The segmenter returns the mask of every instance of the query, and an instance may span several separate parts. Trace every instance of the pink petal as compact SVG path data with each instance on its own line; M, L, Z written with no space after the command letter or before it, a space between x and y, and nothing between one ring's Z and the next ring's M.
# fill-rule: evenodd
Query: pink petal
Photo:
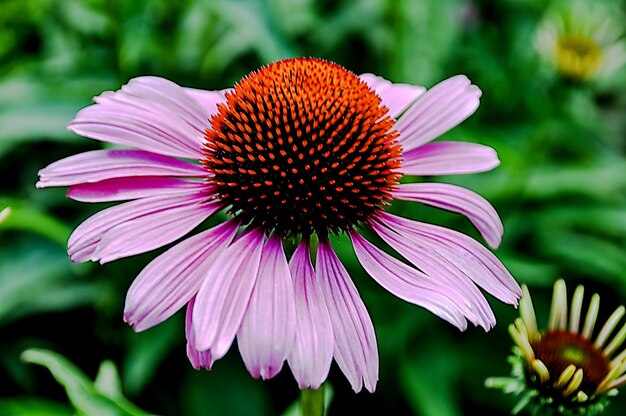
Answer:
M192 323L192 313L195 301L195 296L190 299L187 307L185 325L185 329L187 341L186 349L188 358L190 361L194 369L199 370L203 368L210 370L215 360L213 358L210 351L199 351L195 349L196 338Z
M316 276L320 283L331 319L335 341L334 352L335 359L339 366L350 382L354 391L359 392L363 386L370 392L374 392L378 376L378 353L374 328L368 313L349 275L332 248L328 240L322 240L319 244L317 256L316 271Z
M174 241L187 234L211 215L223 208L222 202L207 203L199 199L194 205L190 204L184 206L174 207L120 224L109 230L101 239L93 254L93 258L99 260L101 264L122 258L146 252L161 247Z
M412 245L419 241L426 246L428 250L435 251L464 274L489 293L504 302L515 304L521 295L521 289L515 280L498 259L487 249L475 240L470 237L456 231L442 227L418 222L383 213L380 217L384 224L393 229L397 230Z
M371 277L387 290L398 297L406 301L423 307L462 330L466 330L467 324L461 307L468 303L462 295L441 284L415 269L394 258L371 244L356 232L351 232L350 234L355 252L361 264Z
M382 100L382 104L388 107L391 117L397 118L407 107L426 91L424 87L408 84L396 83L392 83L384 78L370 73L366 73L359 76L361 80L368 84L377 94Z
M190 96L203 106L203 107L208 113L212 115L217 113L217 104L221 103L226 102L225 94L233 89L227 89L214 91L197 89L193 88L183 88L186 94Z
M451 292L460 293L466 300L468 308L464 308L464 315L475 325L479 325L488 330L495 325L495 317L485 298L472 281L458 266L455 262L439 251L435 250L422 239L412 238L397 230L397 226L388 225L393 231L374 222L373 228L384 241L416 267L421 270L432 279L449 287Z
M454 185L438 183L415 183L400 185L397 190L393 193L393 197L402 200L415 201L465 215L478 230L492 248L497 248L500 243L504 229L498 214L489 202L477 194L467 189Z
M481 94L480 89L474 85L463 75L458 75L441 82L422 95L402 116L395 125L400 135L398 139L406 152L425 144L441 135L454 127L474 113L478 107Z
M72 260L78 262L103 260L96 252L105 237L109 240L114 236L122 239L121 243L128 253L121 253L118 247L111 247L109 252L102 253L107 260L114 251L118 254L117 258L140 253L137 249L146 245L155 247L150 241L146 241L146 231L154 235L154 228L164 226L174 232L183 235L197 224L221 207L216 203L206 203L210 196L205 192L195 192L187 194L181 194L145 198L125 203L103 210L84 221L74 231L68 240L68 251ZM135 234L119 235L120 227L125 227L120 230ZM188 218L181 218L180 214L192 216ZM189 229L180 232L178 226ZM112 236L107 236L111 231L115 231ZM130 222L130 229L124 226Z
M98 150L86 152L65 158L51 164L39 172L40 181L35 185L39 188L54 186L64 186L85 183L91 183L114 178L138 176L163 176L196 177L200 178L208 176L207 170L202 166L145 151L117 149L113 150Z
M173 82L158 77L139 77L131 80L117 92L106 92L95 98L96 104L81 110L69 126L70 130L80 135L94 139L153 152L165 155L198 159L202 157L201 149L205 131L209 126L210 112L194 98Z
M248 306L257 277L260 263L264 237L262 231L256 229L241 235L227 250L222 253L209 270L205 279L196 297L196 303L193 310L193 327L196 335L195 350L204 351L210 350L214 359L219 359L228 351L239 328Z
M274 233L266 243L263 249L256 283L246 312L237 335L238 345L242 357L246 367L253 377L267 379L271 378L279 372L293 345L295 334L295 310L294 291L289 268L282 244L282 238Z
M206 275L207 271L212 264L231 242L238 228L238 223L231 220L187 239L173 247L156 258L145 267L133 282L127 293L124 315L124 320L132 326L135 331L142 331L160 323L175 313L197 293Z
M307 240L303 240L294 253L289 264L295 293L296 331L294 346L288 358L288 362L293 374L301 389L309 388L317 390L326 379L332 362L334 343L332 325L321 288L315 274L309 255L309 244Z
M109 179L94 183L86 183L75 185L69 188L68 193L68 197L81 202L106 202L128 200L155 196L197 192L206 189L214 190L203 182L185 180L163 177L145 176L147 177L129 177Z
M462 142L436 142L423 145L403 154L402 173L408 175L431 176L438 175L461 174L484 172L491 170L500 164L497 154L491 147L478 144Z

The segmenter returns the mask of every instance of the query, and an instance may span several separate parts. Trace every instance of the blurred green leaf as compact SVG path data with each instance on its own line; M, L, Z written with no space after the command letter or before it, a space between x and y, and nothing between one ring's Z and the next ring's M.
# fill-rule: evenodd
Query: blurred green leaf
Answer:
M97 391L112 399L122 397L122 388L119 374L113 362L107 360L102 362L95 380L94 385Z
M618 286L622 292L626 292L626 259L624 247L596 237L569 231L550 230L550 232L544 232L540 234L539 245L545 255L553 257L562 264L567 263L582 273L607 282L620 282Z
M4 206L2 222L0 220L0 230L14 230L27 231L42 235L64 247L65 247L71 232L71 228L54 217L23 201L11 200L0 200L0 207Z
M398 1L392 0L387 2L393 16L393 21L391 27L394 31L392 44L394 52L389 60L388 71L394 80L429 86L452 74L444 74L443 66L446 59L454 50L453 46L459 35L463 26L462 15L459 2L452 0L425 0L421 1L403 0Z
M81 106L75 103L68 104L58 103L44 103L34 106L17 106L9 109L5 109L0 112L0 157L16 146L32 140L53 139L68 142L75 140L75 136L66 129L67 125Z
M421 347L421 352L409 358L401 367L400 381L407 400L416 414L427 416L462 416L459 400L453 388L461 367L458 356L453 349L449 348L450 344L437 337Z
M12 247L2 247L2 256L0 256L0 325L27 315L50 311L60 311L92 304L101 296L102 288L96 283L87 281L83 282L75 281L76 273L81 267L74 266L70 263L64 250L32 239L21 238L14 240Z
M0 399L0 414L8 416L72 416L76 413L67 405L39 398L31 397L25 397L27 398L4 399Z
M269 387L267 382L253 379L245 369L239 357L232 352L215 364L211 371L192 371L177 391L181 396L182 402L182 414L189 416L219 416L224 415L261 416L275 414L271 411L272 407L269 395Z
M148 413L138 408L121 396L112 397L99 391L93 383L75 366L63 357L50 351L37 349L28 349L22 355L22 359L27 362L44 366L51 372L53 376L65 389L70 401L77 411L82 414L103 416L136 415L148 415ZM111 390L107 386L104 391Z
M578 195L603 200L613 200L617 194L626 199L626 161L618 159L590 166L578 167L554 166L537 168L529 173L524 195L528 198L539 199L554 198L567 195Z
M124 381L124 387L129 394L134 395L140 393L149 381L154 379L159 366L174 347L179 344L184 330L180 317L176 316L171 318L151 329L141 333L132 333L128 339L129 343L127 355L124 361L123 366L125 376Z

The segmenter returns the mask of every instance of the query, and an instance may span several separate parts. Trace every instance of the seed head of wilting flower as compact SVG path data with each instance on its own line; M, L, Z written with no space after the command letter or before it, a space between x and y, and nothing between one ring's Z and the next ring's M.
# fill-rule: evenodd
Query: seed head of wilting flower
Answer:
M188 357L195 368L209 368L228 351L235 338L247 369L255 377L270 378L280 371L286 359L301 388L317 388L326 379L333 357L356 391L364 387L373 392L378 378L378 353L373 324L353 282L333 249L329 236L343 232L349 236L358 260L371 277L396 296L427 309L463 330L469 322L489 330L495 323L494 315L477 285L504 302L515 304L521 293L516 282L494 255L473 239L450 229L402 218L385 211L394 199L418 202L466 215L492 248L499 245L503 230L498 214L486 200L461 186L426 182L400 184L399 178L489 171L500 163L493 149L475 143L430 142L475 112L482 92L464 76L455 76L430 89L404 84L394 84L370 73L358 76L334 63L312 58L297 58L272 63L246 76L230 90L206 91L184 88L162 78L140 76L118 91L102 93L70 123L70 129L79 135L127 147L82 153L54 163L41 171L38 186L70 186L68 197L85 202L133 200L101 211L78 226L68 243L71 260L106 262L152 250L180 239L211 216L229 219L178 243L147 265L128 290L123 318L139 332L158 324L187 304L186 332ZM403 263L372 244L361 233L368 228L407 260ZM284 245L285 241L296 246L289 258Z
M619 306L602 327L596 327L600 298L596 293L591 298L583 321L584 286L578 286L573 295L568 317L566 285L562 279L555 283L548 328L539 331L531 298L526 286L522 286L523 294L520 304L520 316L508 329L515 343L514 354L511 358L513 366L512 378L489 378L486 383L488 387L502 388L505 392L521 395L521 400L512 413L517 413L527 406L535 415L593 415L601 413L608 403L609 397L617 394L617 388L626 383L626 349L619 351L626 337L626 324L611 337L626 310L623 306Z

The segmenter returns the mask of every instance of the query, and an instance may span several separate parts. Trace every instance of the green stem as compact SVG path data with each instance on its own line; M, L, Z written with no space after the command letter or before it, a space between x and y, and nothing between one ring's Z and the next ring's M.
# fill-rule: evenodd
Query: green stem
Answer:
M300 393L300 398L301 416L324 416L324 384L317 389L302 389Z

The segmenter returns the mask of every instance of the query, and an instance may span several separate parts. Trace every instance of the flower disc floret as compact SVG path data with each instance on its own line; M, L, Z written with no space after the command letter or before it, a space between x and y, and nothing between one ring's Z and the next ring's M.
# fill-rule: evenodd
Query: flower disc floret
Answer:
M226 96L226 102L218 106L218 111L211 120L211 126L206 132L205 166L212 175L209 182L217 187L220 197L243 222L285 234L322 234L351 229L360 222L367 222L376 209L390 199L401 175L396 170L401 164L401 147L396 139L398 134L392 129L394 121L376 93L360 78L338 65L322 60L301 58L276 62L246 76Z

